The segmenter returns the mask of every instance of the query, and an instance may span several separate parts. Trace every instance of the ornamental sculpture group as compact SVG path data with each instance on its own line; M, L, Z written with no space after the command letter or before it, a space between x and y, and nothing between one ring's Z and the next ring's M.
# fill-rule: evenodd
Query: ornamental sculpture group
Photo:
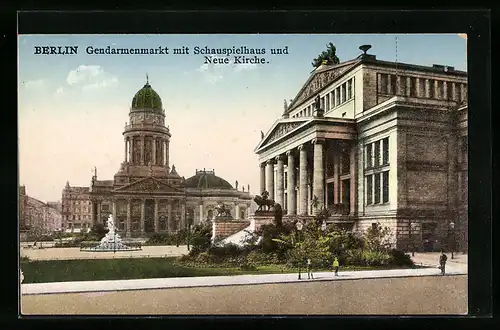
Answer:
M263 191L261 195L256 195L254 198L255 203L258 205L258 208L255 213L267 211L271 211L272 209L275 205L275 201L271 199L269 199L269 192L267 191Z
M231 212L230 208L226 205L223 203L219 203L215 208L216 212L217 210L217 214L216 218L221 218L232 219Z

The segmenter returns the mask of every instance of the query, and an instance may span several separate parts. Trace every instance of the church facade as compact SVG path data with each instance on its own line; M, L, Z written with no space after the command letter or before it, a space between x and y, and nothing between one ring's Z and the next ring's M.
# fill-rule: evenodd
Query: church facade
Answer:
M329 209L329 221L360 233L379 223L392 229L396 246L404 249L410 242L420 249L439 249L449 242L450 232L464 249L467 244L467 73L436 64L431 67L377 60L376 56L367 54L364 46L365 53L352 60L334 65L324 63L313 71L294 99L286 102L283 114L263 137L255 150L259 157L260 173L260 191L268 191L272 199L281 204L289 216L311 217L323 208Z
M187 179L179 175L174 165L170 165L170 155L169 150L171 135L169 127L165 125L165 111L160 97L148 82L136 94L133 98L129 114L129 120L124 129L124 160L112 180L99 180L95 169L89 190L92 223L106 224L109 214L113 215L118 232L127 237L141 237L156 233L177 231L188 226L211 220L215 216L214 211L217 204L224 203L230 208L234 219L247 218L251 202L249 191L239 190L237 184L235 188L225 180L215 175L215 170L197 170L194 176Z

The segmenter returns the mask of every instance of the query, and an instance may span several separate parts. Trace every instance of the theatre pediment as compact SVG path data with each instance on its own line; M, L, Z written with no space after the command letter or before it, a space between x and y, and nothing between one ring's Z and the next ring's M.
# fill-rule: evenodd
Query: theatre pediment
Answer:
M270 143L288 134L296 129L300 126L307 122L306 120L296 121L297 120L294 121L277 123L270 131L259 146L260 147L261 147Z
M314 73L306 82L290 105L289 107L290 111L294 108L299 105L307 99L312 97L324 87L326 86L350 69L356 65L357 61L352 61L354 62L346 63L343 65L336 66L330 69Z
M148 178L141 179L128 185L119 188L114 191L118 192L149 193L174 193L181 192L180 190L152 177L146 177Z

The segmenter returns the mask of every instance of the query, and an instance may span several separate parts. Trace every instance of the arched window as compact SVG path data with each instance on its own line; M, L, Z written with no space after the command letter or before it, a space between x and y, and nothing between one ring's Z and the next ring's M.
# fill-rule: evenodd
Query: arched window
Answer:
M244 219L245 217L245 210L243 209L241 210L240 211L240 219Z
M213 218L213 210L209 210L207 216L207 220L212 220Z

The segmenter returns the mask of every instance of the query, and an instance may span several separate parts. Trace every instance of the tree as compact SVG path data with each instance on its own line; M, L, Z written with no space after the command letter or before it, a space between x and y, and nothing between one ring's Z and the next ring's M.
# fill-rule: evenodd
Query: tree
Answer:
M281 228L282 226L283 209L279 203L276 203L274 206L274 222L276 226L276 227Z
M100 241L106 234L108 231L102 223L97 223L92 226L89 234L92 236L93 236L98 240Z
M212 227L211 223L202 223L193 227L192 232L190 237L191 247L190 255L196 255L201 252L207 251L210 247L212 243L211 241L212 233Z
M327 61L325 62L330 65L335 64L339 64L340 62L339 58L336 55L336 48L333 43L330 42L327 46L326 50L319 54L317 58L313 59L312 66L315 68L319 67L323 62L323 61Z
M364 235L365 247L370 251L387 251L391 246L390 240L391 238L391 229L388 227L382 227L380 223L377 222L375 226L373 226L366 230Z

